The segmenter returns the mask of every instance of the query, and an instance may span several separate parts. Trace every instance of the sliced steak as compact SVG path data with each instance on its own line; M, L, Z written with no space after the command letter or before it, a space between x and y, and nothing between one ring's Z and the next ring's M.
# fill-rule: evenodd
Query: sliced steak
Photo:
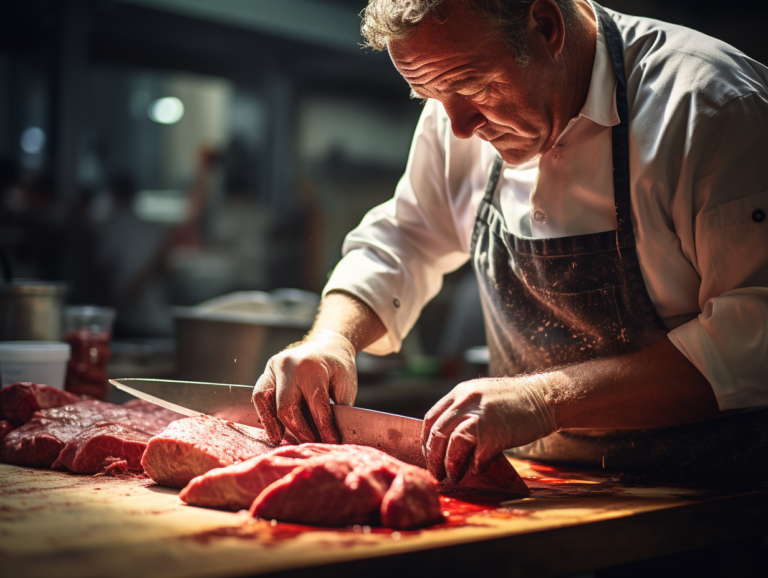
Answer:
M94 400L89 400L36 412L27 423L9 433L3 441L0 456L3 461L20 465L43 467L63 467L64 463L57 461L60 453L73 441L73 445L67 448L66 459L71 465L82 464L83 470L74 470L82 473L92 473L98 470L104 455L103 449L108 447L114 451L125 450L132 454L135 449L134 443L143 437L142 444L161 431L174 419L182 416L145 402L121 406ZM126 444L119 445L114 435L121 432L126 435ZM88 464L101 458L94 470ZM88 457L88 451L95 451L93 460ZM121 429L105 427L110 425L119 425ZM112 457L121 458L125 456L113 453Z
M97 473L105 468L117 458L126 463L126 468L131 470L142 471L141 460L143 454L152 435L140 430L124 426L117 423L103 422L94 425L83 430L66 444L51 467L57 469L64 467L73 472L87 474Z
M202 415L178 420L172 423L161 433L150 440L141 462L148 475L159 484L172 487L183 488L194 478L216 468L232 465L269 452L274 449L263 430L233 423L209 416Z
M459 491L469 489L475 489L487 492L494 492L512 494L522 496L528 496L531 492L507 458L502 454L494 460L488 470L481 474L471 466L459 483L451 483L445 480L440 483L440 492Z
M17 382L0 390L0 420L6 420L18 427L29 421L34 413L42 409L56 408L81 401L80 397L69 392L46 385L41 385L30 382Z
M263 490L253 502L250 511L253 516L314 525L335 526L355 524L380 523L393 528L406 528L426 525L442 520L437 491L437 482L427 471L404 463L376 449L362 446L306 444L295 448L296 454L306 456L303 462L290 473ZM264 458L265 462L282 458L277 451Z
M382 460L374 461L365 459L358 463L345 453L333 453L308 459L286 476L268 487L256 499L250 509L252 516L313 525L334 526L377 523L383 498L395 476L388 463Z
M306 444L299 446L290 446L279 448L271 452L231 466L214 469L191 480L179 495L182 500L192 505L230 509L235 510L248 509L259 494L268 486L290 473L308 458L329 453L337 446L322 444Z

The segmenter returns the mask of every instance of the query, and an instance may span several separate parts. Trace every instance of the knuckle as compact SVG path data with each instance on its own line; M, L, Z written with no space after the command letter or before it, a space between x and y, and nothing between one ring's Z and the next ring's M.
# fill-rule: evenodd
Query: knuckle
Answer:
M276 413L279 420L284 423L290 423L293 413L288 406L284 405L279 405L276 410Z
M308 375L312 375L318 372L322 366L320 362L313 357L304 356L295 360L293 364L294 370L297 374L304 376Z

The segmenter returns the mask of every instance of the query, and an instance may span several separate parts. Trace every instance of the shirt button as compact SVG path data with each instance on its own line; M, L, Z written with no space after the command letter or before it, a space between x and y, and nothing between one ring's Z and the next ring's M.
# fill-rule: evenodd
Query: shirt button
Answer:
M541 223L545 222L546 217L545 213L539 210L536 210L533 215L534 220L540 223Z
M761 209L756 209L752 214L752 218L754 222L759 223L763 222L764 221L766 217L766 212Z

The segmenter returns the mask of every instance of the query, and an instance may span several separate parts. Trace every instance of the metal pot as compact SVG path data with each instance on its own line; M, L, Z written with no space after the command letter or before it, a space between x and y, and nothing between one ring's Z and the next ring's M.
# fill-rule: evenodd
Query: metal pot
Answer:
M34 340L39 341L62 341L62 315L64 298L67 288L65 283L26 280L22 279L0 284L0 341Z
M258 292L238 292L215 299L191 308L174 308L178 378L188 380L253 385L263 372L269 358L291 344L302 339L310 327L316 313L318 297L304 292L294 291L290 295L284 290L270 294Z

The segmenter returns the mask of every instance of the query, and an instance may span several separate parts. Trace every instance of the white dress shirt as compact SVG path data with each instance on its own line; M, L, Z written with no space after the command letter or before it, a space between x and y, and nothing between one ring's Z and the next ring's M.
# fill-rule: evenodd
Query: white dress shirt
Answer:
M610 11L624 39L630 125L630 157L632 216L640 266L650 298L669 329L668 339L709 379L722 410L768 405L768 219L759 220L768 213L768 69L725 44L687 28ZM467 262L475 216L497 151L477 137L462 141L453 136L448 117L438 101L427 101L413 140L407 167L392 199L370 211L345 240L342 258L323 291L344 290L360 298L376 312L389 332L366 351L382 355L397 350L426 303L440 291L443 275ZM587 99L578 116L573 118L550 151L523 166L504 165L497 201L511 233L523 237L554 238L616 229L612 173L611 127L619 122L615 101L616 79L602 31L598 30L596 55Z

